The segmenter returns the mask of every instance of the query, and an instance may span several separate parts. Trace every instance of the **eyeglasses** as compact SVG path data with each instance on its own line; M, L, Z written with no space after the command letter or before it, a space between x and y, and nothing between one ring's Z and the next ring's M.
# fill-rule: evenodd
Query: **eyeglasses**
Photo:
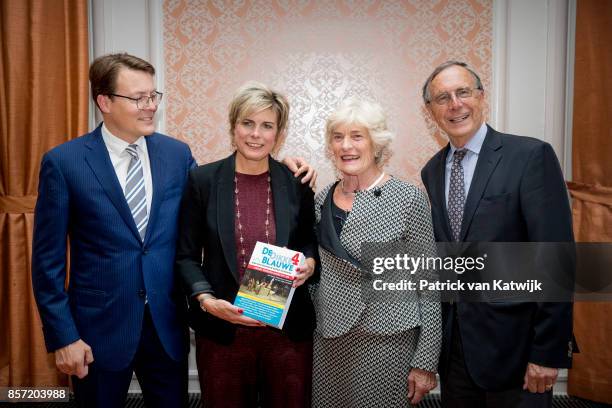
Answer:
M162 99L163 93L155 91L154 93L148 96L143 96L136 98L126 96L112 93L106 95L113 96L128 99L135 102L138 109L142 110L148 107L152 103L156 108L160 104Z
M437 105L448 105L452 100L452 94L454 94L456 98L463 100L467 99L473 96L474 91L481 91L481 88L459 88L450 93L446 92L440 94L436 96L432 99Z

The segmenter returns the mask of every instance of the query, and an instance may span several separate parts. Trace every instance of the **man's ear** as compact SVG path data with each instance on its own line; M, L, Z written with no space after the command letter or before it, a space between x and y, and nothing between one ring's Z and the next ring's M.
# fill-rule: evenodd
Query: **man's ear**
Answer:
M102 113L110 113L110 97L101 94L97 96L96 101L99 108Z
M435 120L431 106L431 102L429 103L424 104L424 109L427 113L430 119L435 121Z

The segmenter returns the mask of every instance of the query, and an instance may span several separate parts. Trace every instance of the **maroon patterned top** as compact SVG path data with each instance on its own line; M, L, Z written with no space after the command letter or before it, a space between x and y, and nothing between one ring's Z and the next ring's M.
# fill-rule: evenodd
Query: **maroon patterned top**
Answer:
M258 175L249 175L236 172L238 190L239 208L236 208L236 201L234 198L234 215L240 210L240 219L242 226L242 234L244 241L242 246L240 242L240 234L238 226L238 217L235 215L235 240L237 259L237 269L239 272L240 279L242 279L245 269L242 264L243 258L240 253L243 246L245 250L245 255L244 259L247 265L255 246L256 241L267 242L274 244L276 240L276 228L275 224L273 195L270 191L270 210L268 230L269 236L268 241L266 241L265 227L268 192L267 194L269 171ZM236 198L236 192L233 197Z

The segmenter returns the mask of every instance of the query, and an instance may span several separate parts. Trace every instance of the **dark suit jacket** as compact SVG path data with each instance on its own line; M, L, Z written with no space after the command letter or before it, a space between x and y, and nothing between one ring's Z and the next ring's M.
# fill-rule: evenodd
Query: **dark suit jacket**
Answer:
M465 205L460 240L467 242L573 242L572 221L567 192L560 167L551 145L536 139L500 133L489 127L481 150ZM527 361L550 367L562 368L571 366L572 308L570 303L459 303L455 304L458 317L449 303L443 306L444 339L440 367L443 380L449 359L453 319L458 318L467 369L477 385L490 390L499 390L522 385ZM422 179L431 200L435 236L437 241L450 242L452 238L445 199L445 162L450 145L447 145L432 158L422 170Z
M190 324L197 333L224 344L230 343L234 336L236 326L202 311L193 296L205 292L233 303L239 288L239 276L237 268L235 241L235 216L234 193L235 154L225 159L199 167L191 172L182 202L176 263L177 271L183 282L185 293L190 297ZM285 166L270 158L269 162L276 228L276 240L274 244L303 252L306 257L315 257L316 243L314 232L314 194L307 185L302 185ZM311 338L315 323L314 310L305 284L296 289L283 329L293 341Z
M187 145L169 137L155 133L146 137L152 177L153 195L145 238L142 242L115 172L98 126L93 132L63 144L46 153L42 160L39 182L39 193L35 213L32 267L33 286L42 322L47 349L52 352L81 338L92 347L95 362L103 369L116 370L124 368L132 361L140 339L146 296L157 332L167 353L177 361L186 358L186 326L179 317L180 293L175 284L173 265L177 232L176 228L180 201L189 170L195 164ZM68 290L64 291L68 238L70 242L70 282Z

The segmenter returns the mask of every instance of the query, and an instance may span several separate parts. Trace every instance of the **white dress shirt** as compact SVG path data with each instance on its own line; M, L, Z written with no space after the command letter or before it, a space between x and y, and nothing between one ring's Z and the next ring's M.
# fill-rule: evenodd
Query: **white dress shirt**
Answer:
M103 123L102 128L102 137L107 149L118 180L120 184L122 191L125 191L126 182L129 164L132 157L126 150L128 143L112 134ZM145 187L147 214L150 214L153 192L150 164L145 137L141 135L133 144L137 145L137 151L142 164Z
M484 122L474 136L467 142L463 148L468 150L461 163L464 171L464 179L465 197L467 201L468 194L473 177L479 154L487 132L487 127ZM445 198L448 207L449 186L454 153L457 149L450 141L450 148L446 158L445 179Z

